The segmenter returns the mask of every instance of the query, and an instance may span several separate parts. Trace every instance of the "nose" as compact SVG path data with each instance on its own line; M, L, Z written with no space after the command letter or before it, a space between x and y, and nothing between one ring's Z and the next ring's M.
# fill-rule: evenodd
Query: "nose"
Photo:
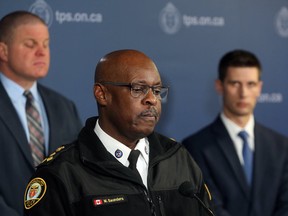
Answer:
M153 92L152 88L149 88L148 92L147 93L143 99L143 100L145 104L156 105L158 100L157 98Z
M48 50L48 48L44 46L39 45L36 50L36 55L39 56L45 56L47 54Z
M248 87L245 85L241 85L239 89L240 93L240 96L243 97L247 94Z

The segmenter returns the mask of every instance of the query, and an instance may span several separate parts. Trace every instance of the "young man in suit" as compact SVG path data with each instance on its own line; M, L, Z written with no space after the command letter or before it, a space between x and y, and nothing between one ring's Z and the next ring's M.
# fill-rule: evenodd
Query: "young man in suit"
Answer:
M54 151L61 145L76 139L82 125L74 103L61 95L37 83L37 80L46 76L48 71L50 61L49 42L49 35L48 28L43 20L31 13L23 11L16 11L7 15L0 20L0 147L1 151L0 162L0 216L23 216L23 199L25 188L29 179L34 172L37 165L45 156ZM29 103L26 95L29 95L31 100Z
M288 143L287 138L264 126L255 121L253 114L257 99L261 92L262 85L261 76L261 66L259 61L253 53L243 50L234 50L224 55L220 61L218 71L218 78L216 81L216 88L223 100L223 107L222 111L215 121L200 131L184 139L183 143L199 165L203 172L204 178L213 196L214 203L215 215L222 216L281 216L288 215Z

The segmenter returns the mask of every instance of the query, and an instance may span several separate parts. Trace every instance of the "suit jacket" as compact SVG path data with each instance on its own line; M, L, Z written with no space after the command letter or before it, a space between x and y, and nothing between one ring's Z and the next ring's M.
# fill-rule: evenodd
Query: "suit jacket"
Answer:
M32 158L26 135L17 113L10 99L1 82L0 83L0 167L0 216L22 216L24 207L23 202L24 193L27 184L34 171ZM82 127L82 124L79 117L74 103L57 93L39 84L38 85L38 90L43 100L47 115L49 124L50 135L49 136L49 154L59 146L72 141L77 138L79 132Z
M204 178L212 194L214 203L215 215L220 216L288 216L288 142L287 138L263 126L256 122L254 130L255 140L255 148L253 166L253 181L250 188L246 181L244 172L231 139L219 115L214 122L198 132L183 140L183 143L199 165L203 172Z

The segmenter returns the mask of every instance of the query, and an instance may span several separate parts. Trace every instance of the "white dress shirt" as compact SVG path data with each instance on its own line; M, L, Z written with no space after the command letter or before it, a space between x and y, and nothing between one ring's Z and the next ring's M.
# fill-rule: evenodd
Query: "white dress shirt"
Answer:
M255 123L254 116L252 115L247 123L244 128L239 127L239 126L225 116L226 115L222 112L220 116L220 117L224 124L232 140L241 164L243 165L244 163L242 151L243 145L243 141L238 135L238 133L243 130L244 130L248 133L249 137L248 138L248 143L249 147L253 152L255 147L254 138L254 127Z
M102 130L99 124L98 119L97 121L94 130L94 131L109 153L110 153L121 163L128 168L129 164L128 158L131 151L131 149L125 145L115 139ZM138 171L139 172L142 179L144 185L147 187L148 163L149 165L149 143L147 138L143 138L138 141L138 142L135 148L135 151L137 148L140 152L139 158L138 158L136 166Z

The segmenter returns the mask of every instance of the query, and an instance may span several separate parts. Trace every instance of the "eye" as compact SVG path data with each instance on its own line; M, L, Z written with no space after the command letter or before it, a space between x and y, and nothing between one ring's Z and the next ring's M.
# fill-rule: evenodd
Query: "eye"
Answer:
M31 41L33 40L27 40L29 41L25 41L24 44L25 46L29 48L33 48L35 46L35 42Z
M160 95L162 91L162 87L158 86L157 87L153 87L153 91L154 95Z
M252 88L256 86L258 84L255 82L249 82L248 85L249 88Z
M135 86L135 84L131 86L131 90L135 92L136 93L143 93L145 90L146 89L145 86L141 85L137 85L137 83Z
M43 45L44 48L49 48L49 41L48 40L44 42Z
M228 82L231 86L235 87L239 87L240 85L241 84L237 81L230 81Z

